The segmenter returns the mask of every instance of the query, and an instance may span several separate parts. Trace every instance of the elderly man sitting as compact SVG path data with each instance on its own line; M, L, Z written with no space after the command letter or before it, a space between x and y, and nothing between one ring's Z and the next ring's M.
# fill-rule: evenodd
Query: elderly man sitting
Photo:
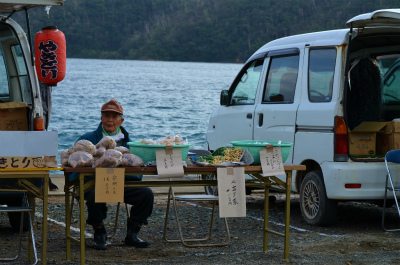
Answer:
M124 202L132 205L130 212L130 216L127 221L127 232L125 240L125 245L132 246L139 248L149 247L150 243L139 238L138 234L143 224L147 224L147 218L152 214L154 199L154 195L151 189L146 187L135 187L133 188L125 188L124 193ZM87 133L81 136L78 140L86 139L90 141L95 145L105 136L109 136L115 139L117 146L123 146L128 148L127 143L131 141L129 137L129 133L120 125L124 122L123 113L123 107L114 99L112 99L101 107L101 122L96 130ZM107 215L107 207L105 203L95 203L95 189L91 189L85 193L85 197L88 213L87 223L93 226L94 232L94 245L95 249L103 250L107 250L107 235L103 221ZM131 180L141 180L142 176L127 176ZM71 173L72 178L77 177L77 173L74 177ZM91 179L84 179L87 181Z

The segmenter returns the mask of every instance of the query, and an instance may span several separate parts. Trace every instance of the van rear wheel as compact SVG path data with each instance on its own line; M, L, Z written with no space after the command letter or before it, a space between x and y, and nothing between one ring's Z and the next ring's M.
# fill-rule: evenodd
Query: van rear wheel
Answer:
M328 225L335 221L336 214L337 210L337 201L331 200L327 198L323 178L322 171L312 171L307 174L302 182L300 189L300 206L302 215L308 224L317 225L321 226Z

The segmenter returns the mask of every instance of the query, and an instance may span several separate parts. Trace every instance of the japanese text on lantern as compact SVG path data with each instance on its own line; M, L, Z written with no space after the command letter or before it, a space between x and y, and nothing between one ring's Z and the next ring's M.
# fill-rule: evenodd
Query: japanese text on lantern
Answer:
M58 48L57 44L53 41L49 39L46 43L42 41L40 42L39 43L38 49L40 52L40 57L39 59L41 63L40 65L42 78L46 78L49 74L51 74L50 79L56 79L58 74L58 63L57 56L56 52Z

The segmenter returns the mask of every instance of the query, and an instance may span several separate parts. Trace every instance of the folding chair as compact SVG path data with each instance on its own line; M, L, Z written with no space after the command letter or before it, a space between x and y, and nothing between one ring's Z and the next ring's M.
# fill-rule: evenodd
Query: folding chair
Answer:
M202 244L198 243L192 244L186 242L193 242L206 241L210 239L212 234L214 221L215 211L216 205L218 201L218 196L212 195L185 195L175 196L172 187L170 187L168 197L163 236L166 242L181 242L184 246L191 247L198 247L221 246L227 246L230 242L230 235L228 223L226 218L224 218L226 233L227 240L222 243L216 243ZM209 230L208 235L204 238L184 238L178 212L177 201L186 201L190 202L197 201L208 201L213 203ZM170 205L171 199L172 200L175 213L176 220L180 239L167 239L167 228Z
M385 163L387 171L385 187L385 191L383 207L382 220L382 226L385 231L400 231L400 228L396 229L387 229L385 226L385 215L386 203L388 194L388 191L392 191L394 199L399 216L400 218L400 210L396 192L400 191L400 186L394 186L393 181L388 164L388 162L397 163L395 164L400 164L400 149L395 149L397 150L391 150L386 153L385 158ZM388 187L388 183L390 184Z
M205 155L209 155L213 154L209 151L204 149L191 149L188 151L196 154L196 156ZM211 195L218 195L218 191L216 186L204 186L205 192L206 194ZM203 174L200 176L202 180L214 180L216 179L215 175L209 174Z
M21 252L23 228L24 219L23 216L26 213L30 214L29 215L29 221L30 233L33 251L34 253L34 260L33 265L37 263L38 260L37 255L34 236L32 223L32 219L31 219L34 213L34 208L29 206L29 204L27 198L26 192L24 192L23 198L21 206L15 206L11 207L5 206L0 206L0 212L13 213L21 213L20 228L19 237L18 248L18 252L16 256L7 258L0 258L0 261L14 261L20 256Z

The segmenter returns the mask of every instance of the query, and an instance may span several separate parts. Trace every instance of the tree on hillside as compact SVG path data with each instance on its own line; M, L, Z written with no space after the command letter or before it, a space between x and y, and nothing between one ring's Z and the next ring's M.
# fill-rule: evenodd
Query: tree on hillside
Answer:
M32 21L32 32L35 33L45 26L54 25L64 32L67 42L67 57L130 59L219 62L243 62L262 45L276 38L315 31L344 28L347 20L359 14L383 8L395 8L399 1L391 0L283 0L279 1L267 0L148 0L67 0L62 7L52 7L49 16L41 9L30 10ZM23 14L17 14L12 17L17 20L24 20Z

